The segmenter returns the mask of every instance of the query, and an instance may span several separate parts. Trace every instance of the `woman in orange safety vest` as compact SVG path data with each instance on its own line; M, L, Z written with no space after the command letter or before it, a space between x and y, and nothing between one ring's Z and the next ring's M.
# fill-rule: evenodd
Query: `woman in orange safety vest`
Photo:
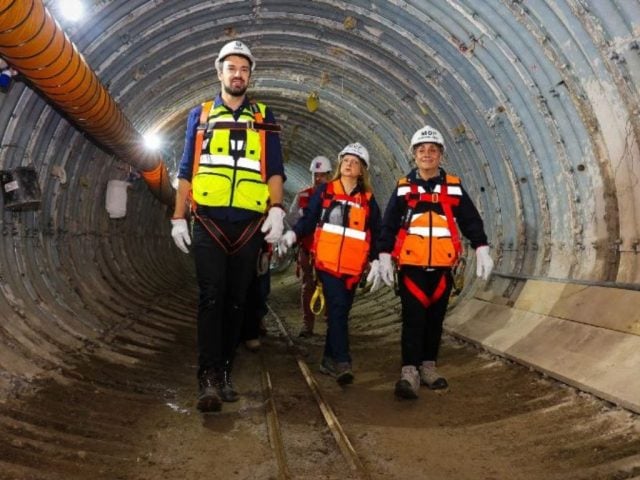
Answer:
M380 253L377 268L372 268L368 278L375 285L383 281L388 285L393 284L392 258L398 267L398 284L402 307L402 328L401 339L402 361L401 377L395 386L395 395L400 398L415 399L421 383L432 389L440 389L448 387L447 380L435 369L442 333L442 327L452 285L452 270L462 253L459 229L476 251L477 275L486 280L493 267L482 219L472 201L462 186L459 178L444 171L440 166L444 148L443 136L435 129L427 125L412 135L411 150L416 166L409 174L399 180L385 210L378 247Z
M332 180L316 189L303 213L291 231L286 232L279 244L279 248L284 251L300 239L312 233L314 237L312 252L318 277L321 282L328 312L326 337L323 357L320 364L320 371L335 377L340 386L352 383L354 378L349 348L348 319L356 288L368 262L377 262L377 252L374 241L378 236L380 221L380 210L371 190L368 172L370 161L368 150L358 142L345 146L338 156L338 167Z

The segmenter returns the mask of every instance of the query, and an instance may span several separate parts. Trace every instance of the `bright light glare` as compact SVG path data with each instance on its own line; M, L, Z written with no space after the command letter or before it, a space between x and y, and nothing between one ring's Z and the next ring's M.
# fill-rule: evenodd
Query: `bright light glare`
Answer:
M145 147L150 150L157 150L161 147L162 143L161 137L156 133L147 133L143 135L144 143Z
M74 22L79 20L84 16L85 10L84 3L80 0L58 0L58 7L61 14L65 19L69 20Z

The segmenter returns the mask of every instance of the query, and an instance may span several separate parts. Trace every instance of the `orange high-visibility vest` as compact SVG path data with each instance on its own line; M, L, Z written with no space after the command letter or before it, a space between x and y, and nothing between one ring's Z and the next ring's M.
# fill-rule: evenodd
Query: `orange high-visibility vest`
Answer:
M323 210L320 222L315 230L312 251L315 257L315 268L337 275L361 276L367 261L370 248L370 232L366 227L369 216L369 204L372 196L370 192L347 195L339 179L338 179L328 183L322 199ZM343 208L343 219L341 225L329 223L330 214L333 208Z
M422 187L412 183L405 177L399 180L396 192L397 196L404 196L407 204L407 209L396 242L392 255L399 265L410 265L428 267L453 267L462 253L462 248L458 231L452 211L452 207L459 204L462 193L461 183L458 177L447 174L445 183L436 185L434 192L428 193ZM425 212L415 213L416 206L420 203L426 203L431 205ZM441 205L444 215L437 212L432 208L437 204Z

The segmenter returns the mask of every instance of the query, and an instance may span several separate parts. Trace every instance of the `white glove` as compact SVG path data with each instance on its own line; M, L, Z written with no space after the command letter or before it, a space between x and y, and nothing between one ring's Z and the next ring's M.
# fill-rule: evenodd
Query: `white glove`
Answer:
M394 271L391 259L391 255L388 253L379 253L379 268L381 280L388 286L392 286L394 281Z
M186 219L182 218L176 219L171 219L172 226L171 235L177 247L185 253L190 253L187 246L191 244L191 238L190 238L188 225Z
M278 251L283 255L296 243L297 239L296 233L291 230L285 232L278 242Z
M481 246L476 249L476 273L478 277L482 277L486 281L490 275L494 265L494 263L489 253L489 246Z
M381 286L382 282L379 269L380 265L379 260L376 259L370 262L370 268L369 272L367 276L366 282L372 284L370 291L373 292L377 290Z
M284 219L286 212L281 207L273 207L268 210L267 216L261 228L261 232L266 233L264 241L273 244L278 242L284 230Z

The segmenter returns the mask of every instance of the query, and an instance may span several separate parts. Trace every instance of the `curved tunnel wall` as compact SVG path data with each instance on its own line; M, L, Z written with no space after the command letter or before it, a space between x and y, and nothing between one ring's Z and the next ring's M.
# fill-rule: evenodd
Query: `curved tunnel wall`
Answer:
M427 122L443 132L447 146L446 168L460 175L484 217L499 272L485 289L483 297L512 306L528 277L632 286L640 282L639 140L640 136L640 4L637 0L567 1L474 1L470 0L389 2L375 1L183 1L116 0L89 6L89 15L80 25L60 24L138 131L158 129L167 137L168 168L173 169L180 156L187 110L215 94L218 85L212 62L220 46L234 37L247 42L258 60L251 92L273 107L284 128L282 137L288 178L286 188L290 195L306 183L308 161L319 153L333 158L348 141L362 141L373 154L372 176L377 196L384 205L397 177L411 168L406 146L412 133ZM144 307L136 304L135 289L165 292L190 279L187 259L180 257L169 239L165 207L154 200L136 180L129 192L127 219L109 220L103 207L107 179L128 179L132 172L59 114L29 85L18 81L0 100L0 166L5 169L31 164L37 168L44 198L39 212L3 212L0 264L0 309L8 320L2 324L0 360L6 389L18 380L56 367L72 349L107 348L114 331L126 328L127 313ZM304 103L311 92L319 93L320 108L311 114ZM481 286L472 285L461 301L470 300ZM637 336L635 323L623 331ZM56 2L46 3L56 16Z

